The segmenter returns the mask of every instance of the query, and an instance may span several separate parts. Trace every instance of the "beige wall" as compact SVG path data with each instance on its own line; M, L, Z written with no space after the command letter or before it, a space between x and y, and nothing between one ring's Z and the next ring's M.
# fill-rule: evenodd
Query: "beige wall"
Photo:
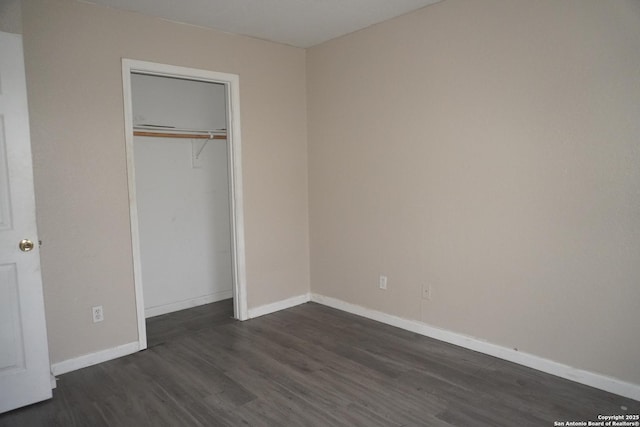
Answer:
M311 236L311 289L315 292L483 339L581 368L640 384L636 363L640 356L636 328L640 321L640 192L640 121L640 56L640 2L585 0L493 1L450 0L307 50L305 83L305 51L289 47L66 0L24 0L22 13L30 108L43 273L51 354L53 363L136 340L120 66L123 57L240 74L249 302L251 308L309 291L309 217ZM90 306L102 303L107 320L91 324ZM432 285L432 300L420 300L422 284ZM379 274L389 276L389 290L376 289ZM309 144L309 213L307 209L307 136Z
M422 10L321 45L307 51L311 256L311 287L314 292L475 337L580 368L640 384L638 327L640 314L640 2L587 0L448 0ZM432 300L421 300L422 284L432 285ZM377 289L379 274L388 275L388 291Z
M248 299L249 308L305 293L309 288L305 71L304 50L67 0L24 0L23 21L39 230L42 241L42 267L51 357L53 363L137 340L125 153L121 61L122 57L238 74L240 78ZM104 305L105 321L96 325L91 322L90 306Z

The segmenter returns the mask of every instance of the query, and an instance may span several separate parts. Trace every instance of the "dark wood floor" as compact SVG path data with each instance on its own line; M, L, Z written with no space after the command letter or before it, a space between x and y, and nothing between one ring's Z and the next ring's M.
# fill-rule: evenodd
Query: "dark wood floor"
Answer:
M311 303L242 323L231 319L232 307L230 300L150 319L148 323L149 350L63 375L59 379L53 400L0 415L0 425L5 426L304 426L553 426L555 421L594 421L598 414L640 414L640 403L362 318Z

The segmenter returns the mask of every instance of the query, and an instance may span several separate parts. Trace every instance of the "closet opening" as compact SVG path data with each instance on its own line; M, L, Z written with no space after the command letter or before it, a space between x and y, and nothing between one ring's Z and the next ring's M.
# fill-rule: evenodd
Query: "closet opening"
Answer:
M123 83L128 177L134 275L139 342L139 349L147 348L146 319L152 317L209 303L233 299L233 318L247 320L244 252L240 144L239 80L237 75L123 59Z

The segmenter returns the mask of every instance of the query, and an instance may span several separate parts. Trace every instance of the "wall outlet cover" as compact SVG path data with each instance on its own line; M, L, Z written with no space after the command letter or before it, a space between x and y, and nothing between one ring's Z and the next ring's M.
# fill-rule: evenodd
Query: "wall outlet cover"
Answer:
M103 321L104 319L103 307L101 306L95 306L93 307L92 308L92 312L93 322L95 323Z
M422 289L422 299L429 300L431 300L432 294L431 285L425 284Z

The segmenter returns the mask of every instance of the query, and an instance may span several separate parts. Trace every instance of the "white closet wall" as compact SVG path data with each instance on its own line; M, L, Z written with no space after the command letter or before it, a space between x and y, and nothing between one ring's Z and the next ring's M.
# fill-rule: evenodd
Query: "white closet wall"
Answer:
M225 85L219 84L140 74L131 74L133 105L133 117L134 125L170 125L178 128L204 130L226 129Z
M196 140L136 136L134 140L136 194L141 252L141 267L146 317L232 297L231 246L227 152L227 140ZM211 83L197 82L154 76L132 75L132 84L134 124L175 126L184 129L214 130L226 127L224 86Z

